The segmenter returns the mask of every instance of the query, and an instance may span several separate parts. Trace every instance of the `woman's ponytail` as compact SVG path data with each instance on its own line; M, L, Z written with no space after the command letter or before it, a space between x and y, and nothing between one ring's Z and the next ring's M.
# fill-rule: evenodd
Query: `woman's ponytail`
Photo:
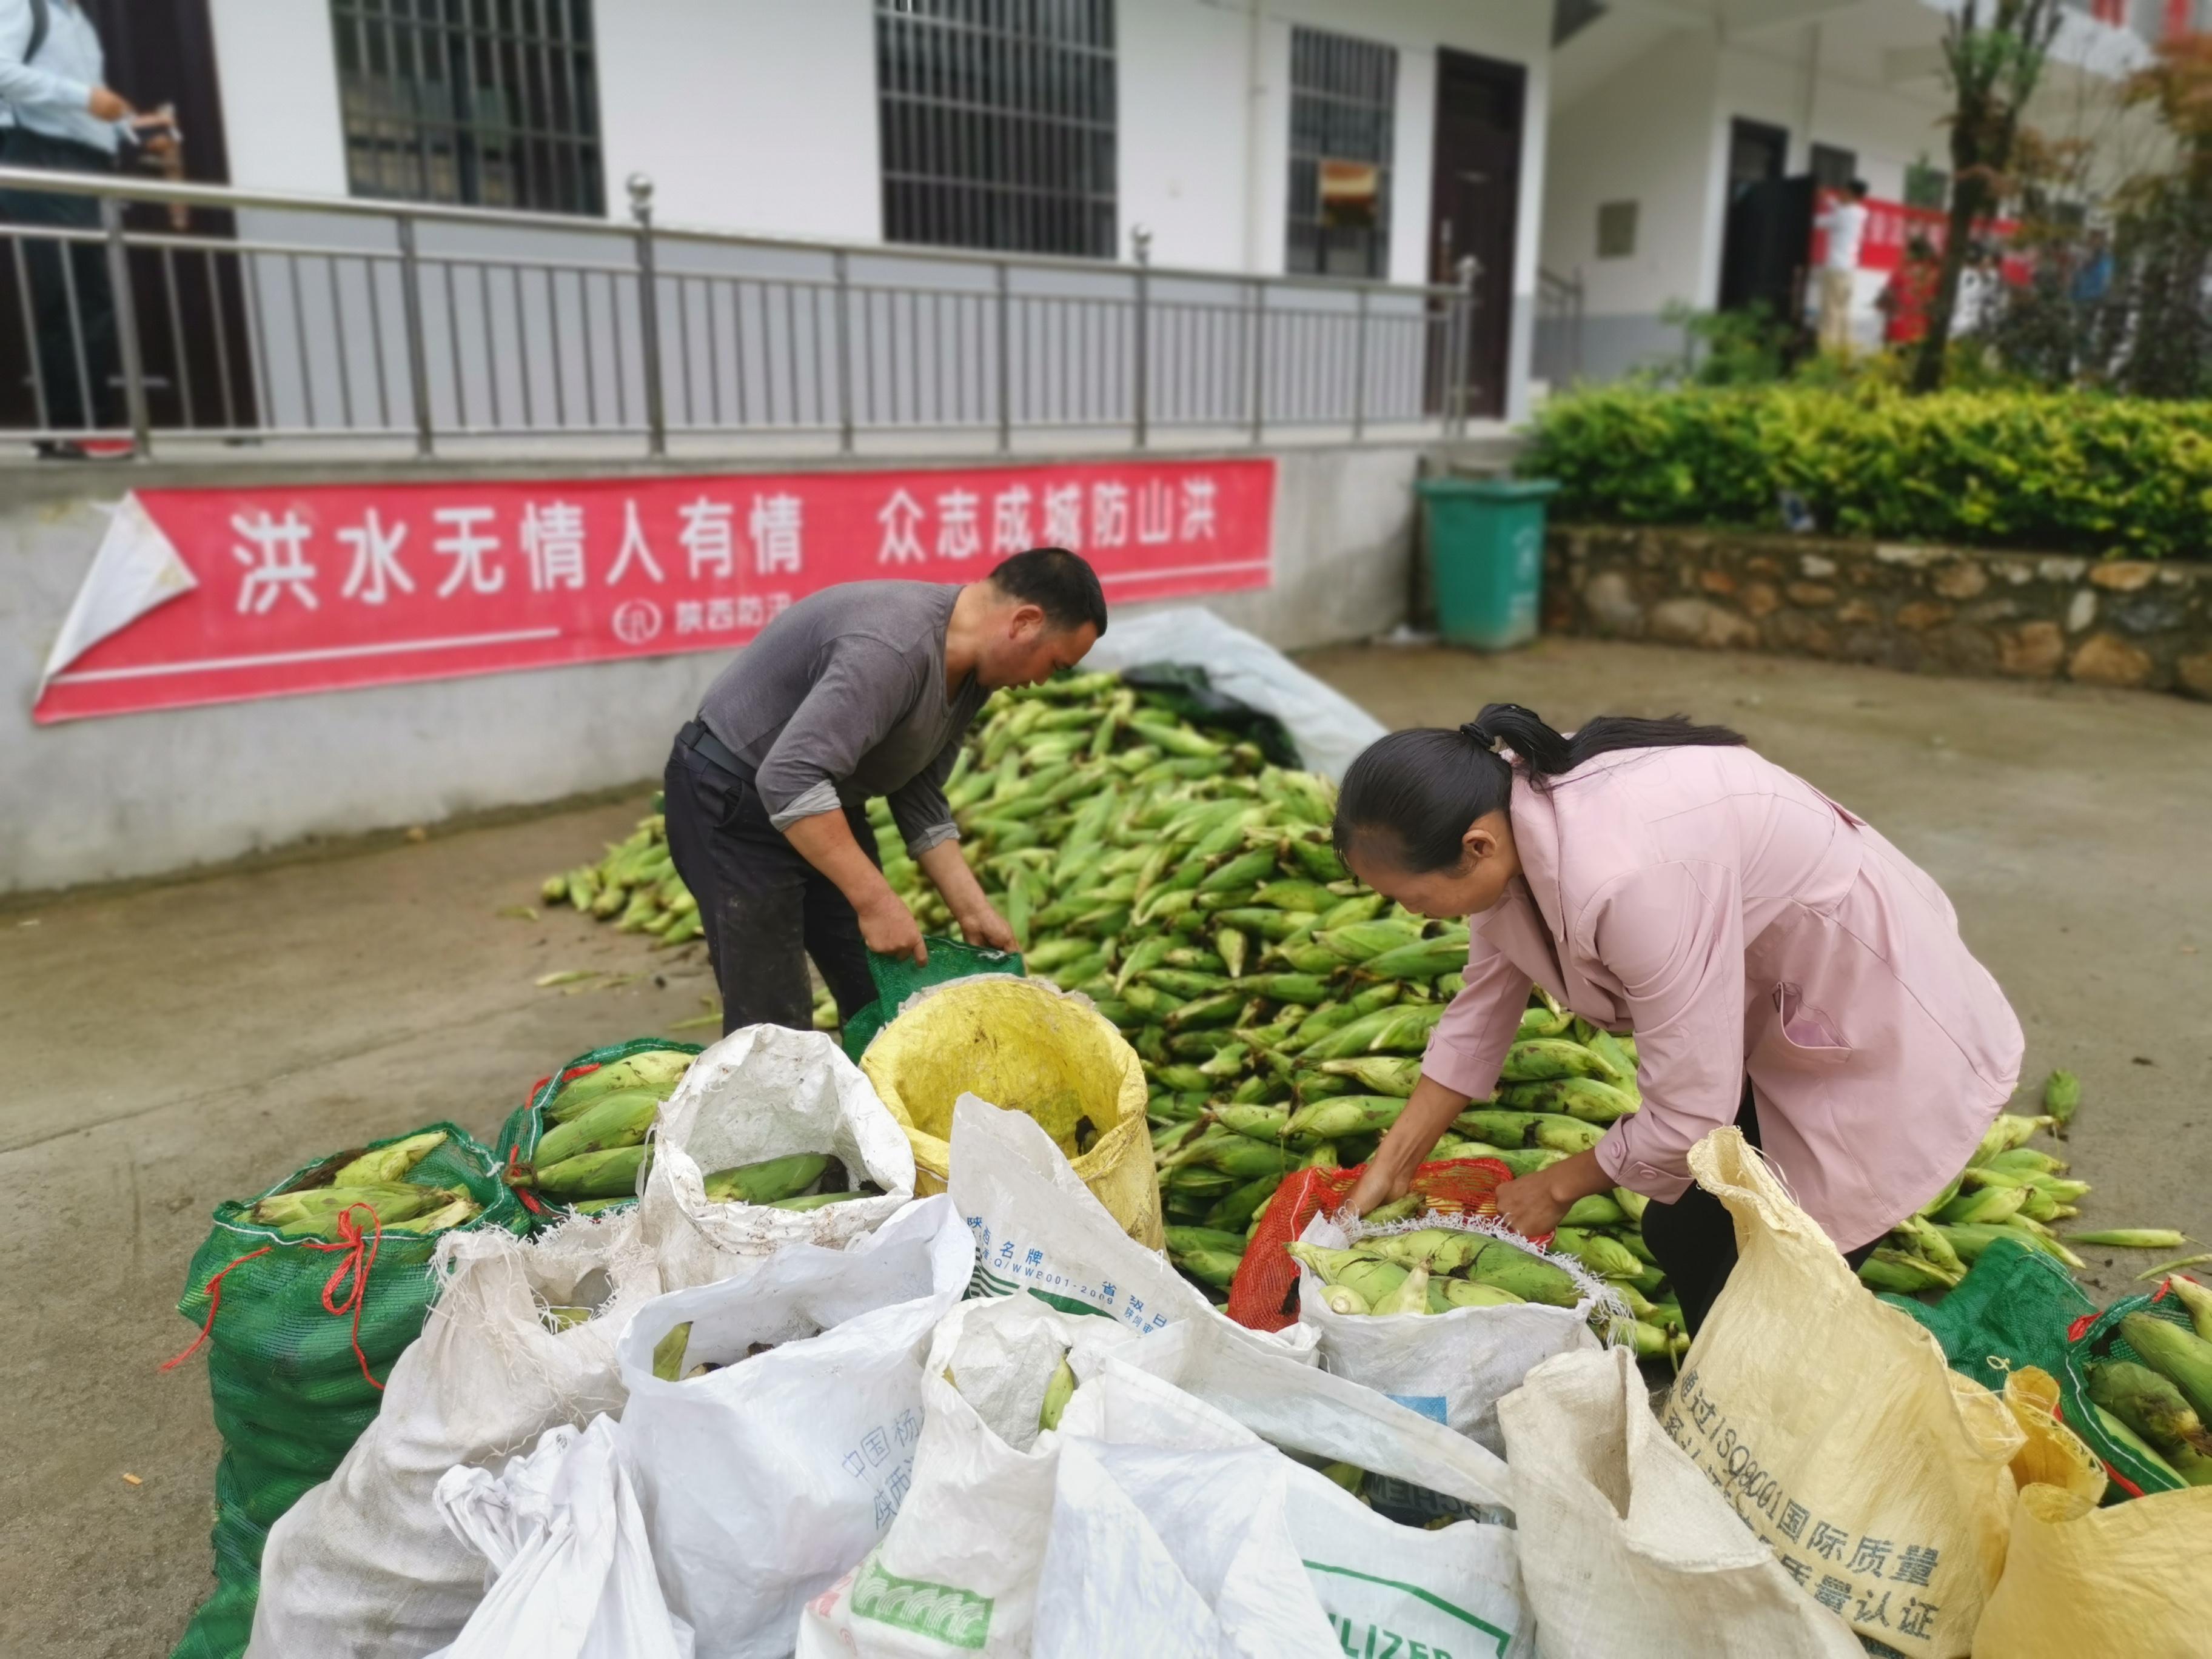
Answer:
M1475 820L1510 805L1512 768L1496 750L1502 745L1540 788L1597 755L1626 749L1741 745L1747 740L1726 726L1693 725L1681 714L1657 720L1609 715L1595 717L1567 737L1520 705L1492 702L1456 729L1413 728L1389 734L1364 750L1346 770L1334 819L1334 839L1340 856L1383 838L1390 861L1410 874L1456 866L1467 829Z

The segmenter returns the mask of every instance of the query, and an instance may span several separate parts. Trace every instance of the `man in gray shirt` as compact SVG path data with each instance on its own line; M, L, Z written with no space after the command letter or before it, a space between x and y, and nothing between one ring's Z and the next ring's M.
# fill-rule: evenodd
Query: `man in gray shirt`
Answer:
M812 1022L805 957L811 954L847 1018L875 999L867 951L927 960L918 923L883 876L866 809L871 797L886 796L907 848L939 892L969 942L1011 950L1016 942L964 860L943 787L968 725L992 690L1039 682L1080 660L1107 627L1103 589L1087 562L1063 549L1036 549L1008 558L983 579L955 587L902 580L848 583L806 598L774 618L708 688L696 718L680 732L665 775L668 842L678 872L696 898L723 1000L723 1031L765 1022L805 1030Z

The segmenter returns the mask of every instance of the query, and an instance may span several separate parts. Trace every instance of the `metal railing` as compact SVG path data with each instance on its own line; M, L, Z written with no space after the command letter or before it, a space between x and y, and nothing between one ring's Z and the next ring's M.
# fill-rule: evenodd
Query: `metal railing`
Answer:
M1352 441L1413 429L1453 436L1467 424L1473 285L1415 287L1322 277L1259 276L1154 266L1139 227L1131 264L775 239L662 226L653 218L650 181L633 176L629 225L538 215L295 196L0 167L0 437L43 442L126 439L141 457L191 447L350 438L375 453L461 453L488 441L635 440L656 457L682 440L811 437L850 453L864 434L968 434L1011 450L1017 434L1059 430L1143 449L1169 431L1198 442L1261 441L1286 428L1331 429ZM70 202L80 223L52 223Z

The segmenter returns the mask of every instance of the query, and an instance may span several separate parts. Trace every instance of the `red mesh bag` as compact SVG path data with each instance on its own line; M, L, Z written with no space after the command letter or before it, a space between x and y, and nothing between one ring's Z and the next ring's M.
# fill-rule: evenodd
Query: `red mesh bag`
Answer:
M1232 1279L1226 1311L1232 1319L1250 1328L1273 1332L1295 1322L1298 1265L1285 1250L1317 1214L1332 1213L1343 1204L1365 1170L1364 1165L1341 1170L1310 1169L1292 1172L1275 1192ZM1460 1158L1424 1164L1416 1172L1409 1190L1424 1200L1428 1209L1439 1213L1495 1216L1495 1188L1513 1177L1507 1164L1491 1158Z

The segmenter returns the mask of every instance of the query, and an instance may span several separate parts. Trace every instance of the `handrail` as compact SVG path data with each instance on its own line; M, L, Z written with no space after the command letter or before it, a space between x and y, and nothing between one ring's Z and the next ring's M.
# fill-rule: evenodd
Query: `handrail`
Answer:
M1016 431L1121 428L1139 450L1163 431L1239 431L1255 446L1273 428L1349 425L1353 439L1407 421L1464 430L1474 297L1471 260L1450 286L1152 265L1148 232L1134 227L1133 262L755 234L660 223L645 175L629 178L627 222L0 167L0 190L51 192L97 204L97 224L0 223L0 270L13 276L18 305L1 307L0 335L20 339L34 416L0 433L51 449L122 435L143 459L158 436L412 437L418 457L433 456L441 441L645 431L649 454L665 455L672 435L834 433L842 453L863 433L933 430L994 433L1002 453ZM220 238L192 227L179 208L263 216ZM122 210L131 202L172 209L168 224L131 228ZM315 223L330 217L389 227L383 235ZM499 239L425 235L439 227L500 232ZM702 248L783 258L685 258Z
M98 173L58 172L0 165L0 190L19 189L232 211L252 209L328 214L386 221L405 217L416 222L604 236L628 242L635 238L635 227L617 219L587 218L526 210L494 210L398 199L281 192ZM985 267L1000 263L1075 274L1136 276L1136 263L1009 251L945 248L924 244L803 238L665 222L654 219L654 238L796 252L884 258ZM1395 283L1383 280L1297 273L1264 273L1271 286L1355 293L1364 291L1448 298L1457 291L1452 285ZM1154 264L1149 267L1150 277L1218 282L1251 281L1254 274L1234 268L1181 267Z

